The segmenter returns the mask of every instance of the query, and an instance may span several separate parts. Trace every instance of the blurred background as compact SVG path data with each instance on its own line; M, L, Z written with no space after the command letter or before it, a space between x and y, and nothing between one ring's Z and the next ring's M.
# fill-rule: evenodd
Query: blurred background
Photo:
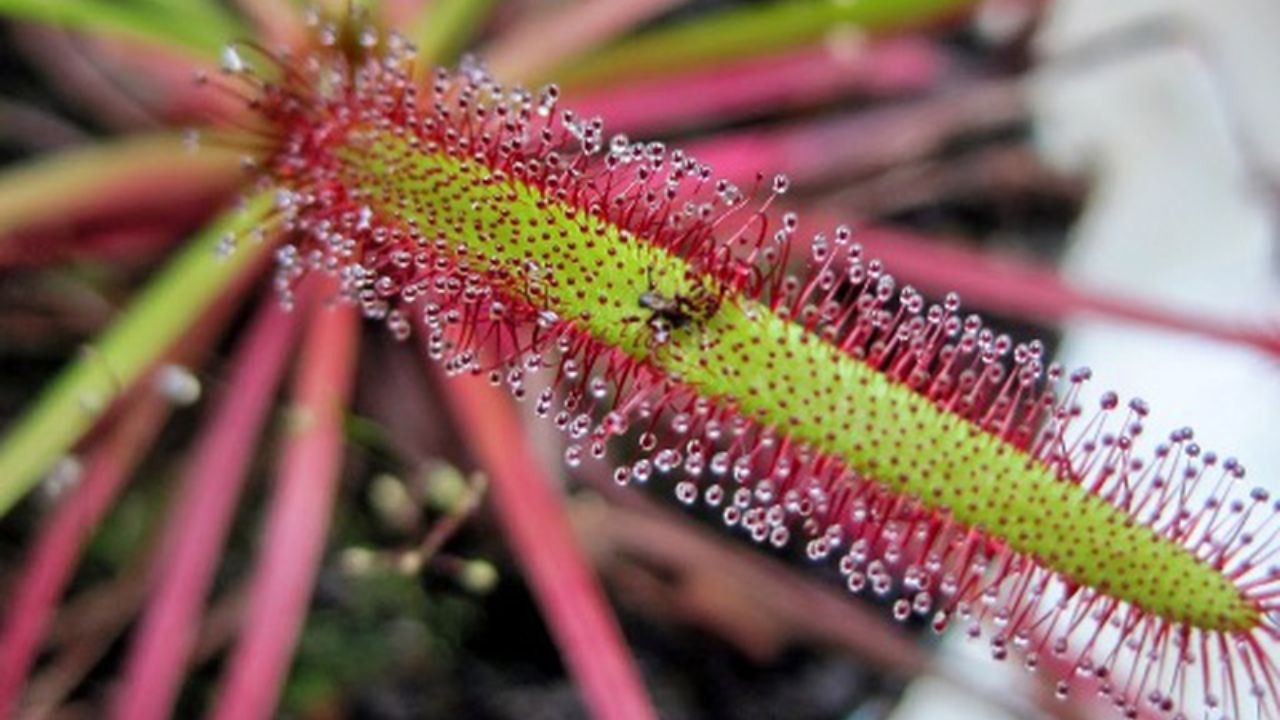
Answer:
M384 0L383 18L416 38L475 53L502 80L561 83L565 105L606 119L606 129L683 148L748 188L758 172L791 176L786 202L813 232L847 221L890 272L936 299L950 289L1012 335L1045 338L1057 361L1094 369L1093 395L1112 389L1150 402L1149 442L1189 424L1203 446L1242 459L1253 481L1280 493L1280 337L1276 215L1280 194L1279 5L1268 0L980 0L795 0L508 0L472 3L471 34L437 38L417 23L423 2ZM277 713L295 718L569 718L587 715L489 499L489 487L416 349L371 329L361 337L355 388L342 423L344 460L316 584ZM0 2L0 274L0 435L13 428L47 381L117 317L170 253L238 194L238 172L149 153L146 139L226 120L226 111L189 80L202 63L196 16L210 0L136 0L104 2ZM806 562L794 549L766 553L704 511L675 504L668 485L619 491L603 466L564 467L564 436L526 410L520 417L563 501L579 544L598 572L655 706L663 718L824 718L916 720L1103 717L1085 698L1056 703L1042 680L1013 663L991 663L986 645L890 621L887 608L845 593L835 569ZM45 604L57 608L22 683L19 717L98 718L123 674L188 458L213 398L227 391L231 342L248 323L246 310L231 310L230 330L191 360L167 361L156 378L171 412L66 560L73 571ZM268 501L283 412L277 408L248 471L174 713L185 718L210 705L239 628ZM89 456L83 444L61 456L36 490L0 521L0 612L8 612L58 507L82 489ZM288 2L211 2L270 42L288 34ZM137 165L98 163L24 176L53 157L138 138Z

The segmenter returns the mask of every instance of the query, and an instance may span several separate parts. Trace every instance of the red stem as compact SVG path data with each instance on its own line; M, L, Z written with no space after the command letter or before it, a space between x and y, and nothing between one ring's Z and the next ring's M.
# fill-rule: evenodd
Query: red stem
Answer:
M925 292L936 295L955 290L970 307L1011 317L1054 323L1075 315L1087 314L1199 335L1224 342L1246 345L1280 358L1280 329L1261 317L1250 324L1231 319L1195 315L1099 291L1081 289L1064 280L1054 268L1005 255L967 249L957 241L951 242L894 229L879 227L863 229L857 237L870 257L881 259L889 272Z
M250 583L248 605L236 647L232 652L212 717L228 720L253 720L272 716L305 616L322 555L336 494L342 457L342 417L352 384L358 339L358 318L352 306L339 305L330 307L318 306L312 312L293 389L294 403L281 466L270 505L258 563Z
M831 43L762 58L753 58L710 68L697 68L677 75L639 80L611 87L595 88L570 97L569 104L583 116L605 116L610 130L631 133L658 133L703 122L717 122L766 110L771 113L816 104L852 91L884 94L916 92L934 84L946 72L948 60L931 42L918 37L905 36L861 45Z
M99 425L101 434L89 439L85 469L77 485L42 526L27 563L19 575L0 637L0 717L12 710L52 618L56 604L72 574L83 547L121 491L135 464L141 459L168 416L171 407L165 398L149 388L150 374L146 374ZM175 361L197 366L239 303L245 284L253 280L253 273L246 273L187 331L168 356Z
M62 207L58 217L14 231L0 242L0 268L35 267L77 259L135 262L151 260L173 248L183 238L187 228L197 227L208 218L207 208L221 206L228 195L225 187L205 192L187 192L178 184L155 178L165 190L151 189L157 194L151 207L133 206L124 198L110 200L116 207L102 210Z
M490 477L494 510L507 535L510 546L525 573L572 676L576 679L588 710L595 717L607 720L633 720L657 717L600 586L573 535L566 512L526 440L525 431L505 397L478 377L465 376L441 381L444 393L474 456Z
M881 109L859 111L717 133L714 137L684 144L685 152L713 167L717 176L749 188L761 170L788 175L794 187L812 187L847 178L888 171L911 160L935 154L961 133L989 131L1019 122L1027 117L1023 86L1015 82L1003 79L951 83L955 87L918 100L893 104Z
M163 541L163 554L152 576L153 590L135 637L126 667L124 683L113 705L112 716L134 720L169 716L199 627L200 616L242 489L248 465L282 376L297 324L297 315L281 309L275 297L266 299L237 352L222 398L201 431L174 511L170 514Z
M148 393L121 407L114 425L91 446L79 483L59 504L41 528L25 565L13 586L14 590L0 635L0 716L10 716L54 614L59 599L75 568L83 547L124 486L134 464L140 459L163 422L168 410L168 404L156 393Z

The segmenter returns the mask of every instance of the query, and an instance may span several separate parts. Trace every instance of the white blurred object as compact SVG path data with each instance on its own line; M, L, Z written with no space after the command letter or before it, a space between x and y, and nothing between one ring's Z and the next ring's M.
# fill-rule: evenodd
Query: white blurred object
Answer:
M1280 68L1280 5L1271 0L1231 0L1210 4L1181 0L1146 0L1117 3L1094 0L1064 0L1055 4L1040 39L1046 69L1035 81L1032 94L1042 148L1049 161L1069 170L1091 169L1093 193L1076 229L1062 271L1076 283L1202 314L1242 321L1273 321L1280 316L1280 286L1276 278L1275 180L1280 177L1280 135L1263 130L1280 125L1280 93L1274 93L1275 71ZM1153 443L1178 426L1192 425L1202 446L1242 459L1252 482L1280 491L1280 446L1274 440L1280 421L1280 371L1275 360L1255 351L1187 335L1153 331L1128 325L1082 320L1067 326L1060 358L1069 366L1087 364L1095 370L1094 395L1111 388L1145 398L1153 407L1148 441ZM1055 68L1055 61L1104 34L1152 21L1181 30L1168 43L1117 55L1082 72Z
M1280 4L1272 0L1124 0L1059 0L1050 10L1038 40L1043 67L1030 84L1037 135L1047 161L1068 172L1090 174L1092 191L1086 211L1073 231L1063 271L1075 284L1198 313L1244 321L1280 320L1280 285L1277 281L1275 209L1280 192L1280 94L1274 91L1280 64ZM1093 397L1109 389L1148 400L1152 408L1146 441L1153 445L1179 426L1192 425L1202 446L1240 459L1249 471L1247 481L1280 492L1280 367L1275 360L1255 351L1191 336L1081 318L1066 327L1059 359L1070 367L1087 365L1094 369ZM990 707L969 706L938 683L917 683L893 720L998 720ZM1013 666L983 661L989 687L1003 675L1012 693L1026 680ZM1174 31L1165 42L1144 42L1128 48L1121 36L1141 26ZM942 653L953 658L985 653L981 640L960 651L950 637ZM1114 40L1105 54L1093 50Z

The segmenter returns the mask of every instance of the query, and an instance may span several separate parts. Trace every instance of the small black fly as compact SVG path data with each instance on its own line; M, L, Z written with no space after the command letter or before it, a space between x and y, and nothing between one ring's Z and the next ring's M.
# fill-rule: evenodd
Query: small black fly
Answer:
M647 323L652 331L655 344L664 344L669 338L671 333L688 325L693 321L692 302L687 298L681 295L669 297L650 289L640 295L638 303L640 307L650 311Z
M651 332L653 346L665 344L674 332L706 319L712 315L718 305L717 298L711 296L703 287L691 294L678 293L669 295L658 290L650 275L649 289L641 293L638 299L638 307L649 312L647 318L643 318Z

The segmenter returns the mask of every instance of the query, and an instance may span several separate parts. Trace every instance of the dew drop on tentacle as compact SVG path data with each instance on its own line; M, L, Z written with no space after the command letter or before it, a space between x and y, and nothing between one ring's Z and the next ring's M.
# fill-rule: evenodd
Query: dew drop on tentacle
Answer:
M202 392L201 381L190 369L184 366L170 363L161 366L156 372L155 383L156 390L164 397L177 406L189 406L194 404L200 399Z

